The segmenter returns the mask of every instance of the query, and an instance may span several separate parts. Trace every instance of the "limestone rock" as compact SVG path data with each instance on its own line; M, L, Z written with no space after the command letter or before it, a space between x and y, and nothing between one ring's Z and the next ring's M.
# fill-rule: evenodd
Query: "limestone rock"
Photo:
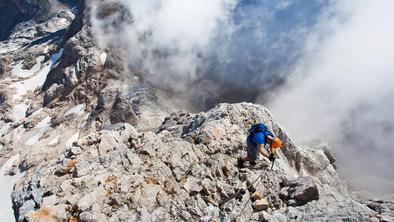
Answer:
M284 184L284 186L281 190L280 193L282 198L288 201L289 205L292 206L300 206L305 204L313 200L318 200L319 198L319 192L317 186L311 177L299 177L297 179Z
M187 180L184 185L185 190L188 191L190 196L192 196L196 195L202 191L203 189L203 187L201 183L197 178L193 177L188 177Z
M36 211L28 214L26 219L28 220L26 221L40 221L53 222L66 220L66 218L70 217L69 213L65 210L67 210L67 206L62 204L54 206L47 206L43 207Z
M394 201L390 201L386 200L387 201L381 200L364 200L361 202L376 212L376 217L380 218L380 221L393 221L394 219Z
M251 195L251 198L252 202L262 199L263 199L263 197L261 193L257 191L255 192Z
M77 206L81 211L84 211L90 208L93 204L98 203L102 203L105 198L107 194L107 192L102 188L100 187L93 190L93 191L89 193L84 196L78 201Z
M22 155L21 165L26 171L26 175L15 186L12 197L18 221L44 218L48 220L116 221L218 221L223 219L245 221L311 221L334 218L365 221L371 219L390 220L390 210L383 210L372 203L362 204L351 198L344 183L339 177L327 155L318 145L296 146L278 123L273 120L268 110L261 106L247 103L240 104L221 104L209 111L193 114L182 112L175 112L165 119L158 131L142 131L127 123L108 124L103 121L99 127L85 122L89 127L88 132L75 136L70 146L66 146L66 140L76 134L74 130L58 137L58 144L47 148L48 156L35 155L41 150L34 145L29 155ZM240 169L235 166L238 158L245 155L245 137L252 121L262 121L283 140L285 145L273 169L265 167ZM65 118L52 125L50 130L66 129L65 124L83 124L78 118L72 119ZM91 115L93 119L111 110L106 104L101 112ZM32 113L30 117L45 118L47 107L42 114ZM243 195L237 195L241 189L245 191ZM79 116L76 112L72 116Z
M269 208L269 204L267 200L268 199L263 198L261 199L256 200L253 204L253 208L255 211L259 211L268 209Z
M91 165L90 165L88 161L83 161L85 160L78 162L75 166L75 174L77 177L81 177L90 173L93 169Z

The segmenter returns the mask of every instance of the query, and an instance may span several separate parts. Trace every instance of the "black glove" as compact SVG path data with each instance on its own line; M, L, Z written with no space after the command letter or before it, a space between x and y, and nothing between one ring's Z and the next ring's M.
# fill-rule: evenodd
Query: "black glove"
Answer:
M276 158L275 157L273 153L271 153L268 159L272 162L275 161Z

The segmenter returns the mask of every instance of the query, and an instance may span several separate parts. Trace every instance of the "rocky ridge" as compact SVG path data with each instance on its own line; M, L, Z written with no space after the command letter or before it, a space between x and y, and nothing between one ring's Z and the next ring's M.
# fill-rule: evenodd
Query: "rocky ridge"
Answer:
M299 147L294 144L281 126L272 117L269 111L262 106L245 103L239 104L220 104L210 111L194 114L183 112L173 113L165 119L158 132L147 131L139 133L132 125L125 123L116 124L80 139L61 153L59 158L44 162L28 170L22 180L18 182L12 195L19 220L34 221L38 219L93 221L231 221L327 221L333 220L360 221L388 221L392 219L392 214L377 210L377 206L371 207L372 202L366 205L351 198L345 183L339 178L328 156L329 148L327 144L319 144L309 147ZM245 138L248 127L254 121L263 122L284 141L284 148L280 158L271 171L270 164L265 160L261 160L258 167L250 167L239 169L235 166L237 158L245 155ZM240 190L245 188L245 194L225 203L221 202Z

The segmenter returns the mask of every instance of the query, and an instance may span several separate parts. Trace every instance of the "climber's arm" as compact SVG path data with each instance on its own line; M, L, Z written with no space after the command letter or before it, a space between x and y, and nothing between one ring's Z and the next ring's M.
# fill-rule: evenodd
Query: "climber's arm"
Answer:
M260 154L267 158L269 157L269 155L266 149L264 148L264 144L259 144L258 147L257 147Z

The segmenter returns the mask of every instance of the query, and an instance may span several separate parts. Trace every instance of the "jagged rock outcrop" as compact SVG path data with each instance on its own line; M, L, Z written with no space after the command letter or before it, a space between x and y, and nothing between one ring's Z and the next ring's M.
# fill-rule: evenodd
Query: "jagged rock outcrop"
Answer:
M394 202L390 201L376 200L366 200L361 202L366 205L371 209L378 213L379 219L382 221L393 221L394 215Z
M86 129L99 130L109 122L117 122L122 119L110 114L118 111L120 101L129 101L133 104L132 112L135 116L132 122L136 124L137 128L151 128L159 126L162 118L168 113L176 110L168 98L173 96L152 88L149 84L134 75L132 70L125 70L122 58L114 48L99 48L92 29L91 18L91 6L101 2L83 1L71 2L73 1L41 1L28 3L34 4L38 11L45 12L45 19L35 19L38 14L30 20L19 23L18 28L12 30L8 38L0 43L0 52L1 56L0 67L1 75L4 80L0 82L2 86L2 103L7 105L0 116L0 121L7 119L12 119L14 123L12 129L20 125L16 122L27 117L39 109L44 108L58 118L55 114L71 108L76 105L85 104L85 111L90 114L89 118L85 119L88 123ZM13 118L15 109L20 111L17 118ZM131 110L124 110L121 112L131 112ZM32 85L26 88L25 85ZM47 6L51 10L46 10Z
M125 70L122 62L122 58L115 48L100 48L92 32L91 15L91 5L102 3L98 1L70 1L66 0L44 1L6 1L4 5L0 2L0 18L7 17L7 13L28 13L14 21L19 23L7 28L4 41L0 41L0 167L12 160L12 167L3 174L13 176L0 181L0 186L5 181L14 181L6 184L10 190L7 195L12 191L14 182L27 172L36 170L43 163L50 163L57 158L77 140L92 132L100 131L113 123L123 121L133 124L137 130L155 129L159 126L165 115L178 109L174 104L175 96L159 89L154 89L140 77L135 76L132 70ZM19 213L24 214L38 207L39 200L30 198L29 202L20 207ZM12 216L11 200L10 196L4 200L8 214ZM51 212L59 212L59 205L55 209L40 210L41 216ZM78 175L84 174L84 165L78 165ZM16 11L3 13L13 6L19 7ZM35 191L35 197L42 195L41 191ZM30 11L24 11L29 5L33 5ZM33 184L29 190L41 186ZM68 173L60 170L57 174Z
M5 94L4 96L3 92L0 91L0 107L5 101Z
M50 9L50 4L46 1L26 1L8 0L0 2L0 23L2 24L0 27L0 40L6 39L11 32L14 27L20 22L29 20L33 18L38 19L42 18L47 14Z
M35 167L26 171L26 175L16 186L12 195L18 219L32 221L37 218L51 217L60 220L102 221L215 221L224 219L242 221L310 221L333 219L355 221L369 221L383 218L380 213L349 197L346 186L339 178L331 164L323 165L330 161L323 152L317 152L310 156L312 162L324 158L323 164L313 167L314 176L297 168L299 159L296 154L312 149L295 146L284 130L271 116L270 112L262 106L244 103L240 104L221 104L206 113L191 114L184 112L173 113L164 121L158 132L147 131L139 132L132 126L126 123L119 123L80 139L67 149L56 159L40 163ZM239 169L235 166L237 158L245 154L245 137L248 127L254 121L262 121L285 142L284 152L271 171L266 160L260 160L261 167ZM244 195L224 203L221 202L240 190L245 189ZM324 174L331 175L329 181L318 176ZM251 199L255 192L259 192L260 197ZM331 186L342 184L343 187Z
M301 206L306 204L311 201L320 199L319 198L319 194L317 185L315 183L311 177L300 177L292 181L285 181L281 184L280 197L284 200L286 201L287 205L292 206Z

